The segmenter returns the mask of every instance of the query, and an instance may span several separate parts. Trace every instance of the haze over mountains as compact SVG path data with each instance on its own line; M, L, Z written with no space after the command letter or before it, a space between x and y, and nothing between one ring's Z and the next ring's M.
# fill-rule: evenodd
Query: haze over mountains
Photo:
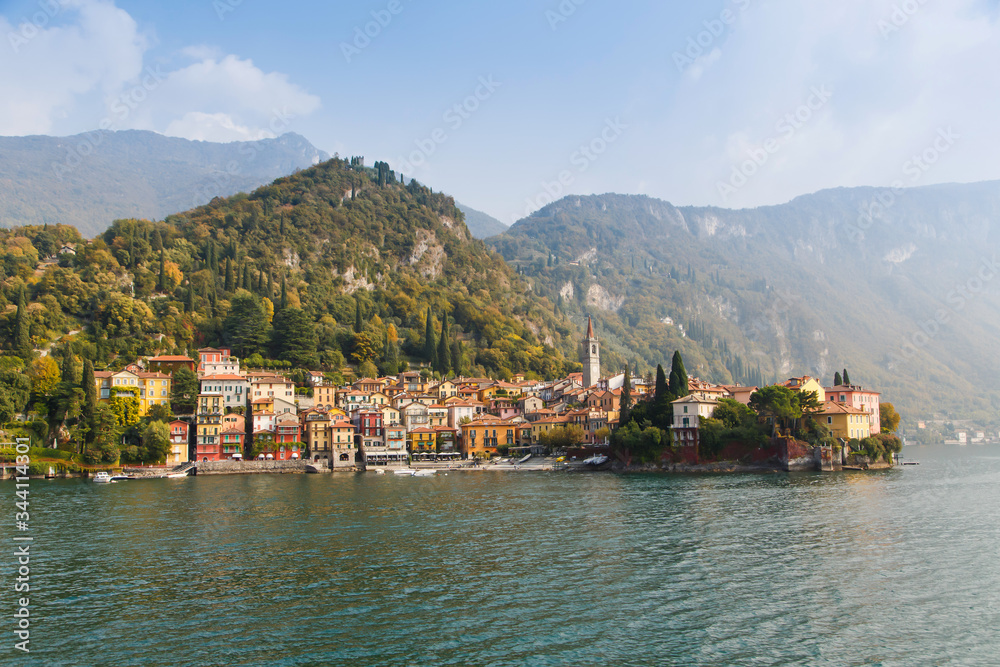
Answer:
M784 205L745 210L681 207L642 196L571 196L542 209L489 242L543 294L560 301L571 314L594 314L607 351L642 367L664 361L676 347L684 350L690 372L712 380L745 379L759 367L769 381L809 373L829 383L835 371L848 366L853 382L881 388L910 418L962 414L992 419L1000 403L1000 359L1000 267L997 263L1000 182L963 185L940 185L895 192L871 188L836 189L801 197Z

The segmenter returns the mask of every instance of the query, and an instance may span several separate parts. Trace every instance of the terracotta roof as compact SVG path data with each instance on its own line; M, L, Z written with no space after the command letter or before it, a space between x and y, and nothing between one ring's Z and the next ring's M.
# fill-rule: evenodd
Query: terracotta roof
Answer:
M151 362L186 362L195 363L195 360L189 358L184 356L178 355L169 355L165 356L161 356L151 358L147 361Z
M868 413L860 409L837 402L825 402L823 405L823 409L813 414L830 415L846 414L851 415L867 415Z
M586 337L589 339L594 339L595 337L591 317L588 316L588 325Z

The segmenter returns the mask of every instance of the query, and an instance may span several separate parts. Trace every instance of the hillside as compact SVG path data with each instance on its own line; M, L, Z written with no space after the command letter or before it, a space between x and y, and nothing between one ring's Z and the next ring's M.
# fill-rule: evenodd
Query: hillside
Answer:
M716 381L760 382L808 373L830 382L835 371L848 366L853 382L879 387L909 421L935 415L972 417L994 421L999 403L1000 281L993 281L1000 217L1000 183L924 187L897 194L870 188L830 190L799 198L785 205L737 211L714 208L681 208L643 196L568 197L543 209L488 242L525 275L539 295L547 296L573 317L594 314L606 347L606 369L620 367L626 360L646 370L680 347L692 373Z
M471 234L478 239L485 239L502 233L508 229L502 222L487 214L458 202L457 206L461 209L465 216L465 222Z
M68 137L0 137L0 227L65 224L77 227L84 236L92 237L104 231L113 219L136 218L159 219L169 214L209 202L213 197L245 192L329 158L301 136L289 133L275 139L222 144L173 138L146 131L94 132Z
M565 362L559 350L573 350L575 335L547 300L538 298L502 260L469 234L453 199L412 181L403 187L384 163L366 169L361 159L335 159L278 180L251 193L224 199L157 221L121 219L94 241L82 243L73 227L29 227L3 232L1 328L8 351L15 347L16 305L22 285L26 291L32 347L43 348L71 330L82 330L73 344L103 364L119 366L143 354L187 352L204 345L231 345L238 357L260 356L299 365L320 365L338 372L346 360L356 366L371 362L384 371L395 371L408 357L416 366L436 360L437 369L508 376L513 372L551 378L579 365ZM75 255L61 254L58 264L38 262L67 242L78 244ZM430 347L427 334L427 309L432 310ZM441 344L443 317L448 324Z

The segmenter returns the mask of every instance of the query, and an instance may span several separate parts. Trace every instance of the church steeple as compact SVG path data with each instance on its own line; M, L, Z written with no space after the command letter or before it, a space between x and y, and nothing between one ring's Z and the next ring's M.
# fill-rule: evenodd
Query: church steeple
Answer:
M592 319L588 316L588 323L586 335L583 344L583 353L581 359L583 367L583 383L584 387L590 387L596 384L600 379L600 345L593 328Z

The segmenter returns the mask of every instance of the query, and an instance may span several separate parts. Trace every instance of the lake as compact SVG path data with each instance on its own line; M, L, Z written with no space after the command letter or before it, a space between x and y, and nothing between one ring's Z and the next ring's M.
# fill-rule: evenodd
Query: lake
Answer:
M8 612L0 665L665 665L967 665L1000 663L1000 447L908 447L903 453L922 465L870 473L684 476L547 473L453 473L423 479L370 474L201 477L99 485L77 480L32 480L31 655L12 650L14 624ZM13 611L13 483L0 484L11 520L2 522L4 607Z

